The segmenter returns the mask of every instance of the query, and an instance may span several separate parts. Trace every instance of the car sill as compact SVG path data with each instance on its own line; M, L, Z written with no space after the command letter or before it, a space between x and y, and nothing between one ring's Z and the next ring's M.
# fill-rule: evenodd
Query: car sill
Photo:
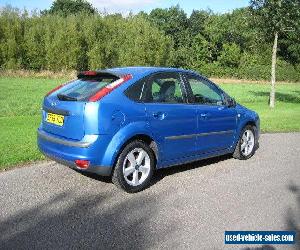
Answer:
M193 134L187 135L173 136L165 137L166 140L174 140L185 139L189 139L195 137L199 137L206 136L215 135L230 134L234 132L233 130L228 130L224 131L220 131L205 133Z

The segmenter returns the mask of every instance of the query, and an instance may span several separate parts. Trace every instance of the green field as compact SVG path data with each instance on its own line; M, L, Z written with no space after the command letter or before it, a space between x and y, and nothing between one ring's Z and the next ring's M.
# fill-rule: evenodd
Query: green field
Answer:
M269 85L255 84L248 84L221 84L220 86L229 94L236 99L236 101L245 106L256 111L259 115L261 120L261 128L262 132L285 132L300 131L300 84L278 84L276 88L276 105L275 109L269 109L268 102L270 87Z
M59 84L65 82L65 80L49 79L23 78L16 78L2 77L0 80L0 132L1 139L0 150L0 169L2 169L25 162L43 159L43 157L38 151L36 145L36 130L40 122L40 110L43 97L47 92ZM272 111L267 105L269 90L269 85L240 83L238 84L221 84L221 87L237 100L240 103L258 112L261 118L261 128L263 132L277 132L300 131L300 84L278 84L277 89L277 97L276 108Z
M20 78L2 78L0 80L0 134L1 139L0 150L0 169L6 168L21 163L30 161L39 160L44 158L39 152L36 145L36 130L39 125L41 117L40 113L43 96L50 90L61 83L62 83L66 80L48 79Z

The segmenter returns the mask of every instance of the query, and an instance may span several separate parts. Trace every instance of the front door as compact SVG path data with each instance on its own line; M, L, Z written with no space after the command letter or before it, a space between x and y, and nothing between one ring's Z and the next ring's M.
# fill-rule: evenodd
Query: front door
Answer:
M189 94L189 101L197 110L197 153L205 153L228 149L231 147L234 140L234 136L237 122L237 114L236 109L225 106L224 98L221 90L209 81L195 74L186 74L185 77L187 87Z

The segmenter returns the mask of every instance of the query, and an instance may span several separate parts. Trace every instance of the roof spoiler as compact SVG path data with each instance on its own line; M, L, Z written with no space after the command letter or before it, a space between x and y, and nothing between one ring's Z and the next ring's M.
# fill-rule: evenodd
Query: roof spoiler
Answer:
M105 77L113 77L111 76L118 78L122 77L121 76L121 75L116 74L112 72L104 70L98 70L96 71L84 71L78 72L77 77L80 78L94 77L98 76Z

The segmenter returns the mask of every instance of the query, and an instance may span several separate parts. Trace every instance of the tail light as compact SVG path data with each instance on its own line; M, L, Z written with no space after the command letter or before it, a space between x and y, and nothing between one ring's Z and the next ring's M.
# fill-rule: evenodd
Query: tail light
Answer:
M89 101L94 102L98 101L99 100L103 97L108 94L121 85L131 79L132 79L132 75L128 74L129 75L126 75L117 80L106 86L100 90L94 95L89 98Z
M76 166L80 169L87 169L89 167L90 163L90 161L86 160L75 160L75 162Z

